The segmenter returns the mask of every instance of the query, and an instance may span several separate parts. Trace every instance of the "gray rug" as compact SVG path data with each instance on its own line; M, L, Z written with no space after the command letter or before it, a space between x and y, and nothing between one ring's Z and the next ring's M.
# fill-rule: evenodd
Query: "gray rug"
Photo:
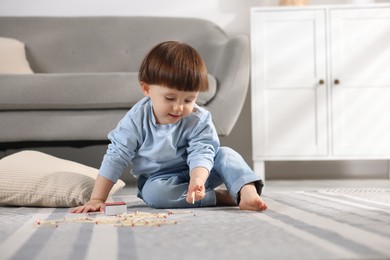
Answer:
M234 207L193 209L191 214L180 214L172 216L178 221L178 225L169 225L157 227L117 227L110 225L98 225L87 223L62 223L56 228L39 228L33 223L38 219L57 219L74 216L65 209L10 207L0 207L0 259L170 259L309 259L390 259L390 189L371 189L350 188L346 189L317 189L301 191L276 191L267 192L263 195L270 209L263 213L241 211ZM166 212L166 210L156 210L148 208L135 195L121 194L113 197L114 200L125 200L128 204L128 212L140 211L149 212Z

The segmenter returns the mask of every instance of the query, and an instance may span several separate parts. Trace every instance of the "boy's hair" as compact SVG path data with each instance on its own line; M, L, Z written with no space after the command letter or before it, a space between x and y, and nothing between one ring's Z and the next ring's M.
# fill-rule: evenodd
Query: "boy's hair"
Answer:
M147 84L154 84L183 91L195 92L198 91L208 91L208 77L206 65L197 51L192 47L187 44L175 41L166 41L157 45L147 54L142 63L139 72L139 81L145 82Z

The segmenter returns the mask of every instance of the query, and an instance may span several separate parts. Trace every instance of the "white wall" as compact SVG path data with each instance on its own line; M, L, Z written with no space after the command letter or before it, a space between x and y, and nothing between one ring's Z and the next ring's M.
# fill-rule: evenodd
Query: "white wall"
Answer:
M96 15L131 16L170 16L193 17L201 18L213 21L224 29L229 35L240 34L249 34L249 9L253 6L269 6L278 5L279 0L184 0L145 0L141 1L129 0L115 0L111 1L105 0L69 0L65 1L61 0L0 0L0 16L12 15L21 16L33 15L54 16L92 16ZM340 0L311 0L310 4L332 4L343 3L346 1Z
M66 0L0 0L0 16L120 16L173 16L202 18L212 21L224 29L228 35L244 34L249 35L250 21L249 9L253 6L271 6L278 5L279 0L164 0L145 0L141 1L129 0ZM311 178L366 177L384 178L388 176L388 161L359 161L357 162L277 162L267 163L266 168L267 177L273 178ZM222 144L230 146L240 152L248 163L252 165L250 107L250 100L249 96L237 125L230 136L221 138ZM66 148L56 149L39 149L62 157L85 163L99 168L101 157L106 147L92 147L83 149ZM311 0L308 4L344 4L350 0ZM375 2L390 2L381 0Z

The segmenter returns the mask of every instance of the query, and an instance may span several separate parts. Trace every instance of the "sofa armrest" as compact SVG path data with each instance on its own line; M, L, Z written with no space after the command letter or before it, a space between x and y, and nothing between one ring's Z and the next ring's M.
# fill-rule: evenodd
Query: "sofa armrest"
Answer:
M230 38L222 49L218 59L213 69L210 73L215 76L218 82L218 87L216 95L205 107L211 112L215 126L219 135L224 136L229 135L238 119L244 104L249 86L250 74L250 56L249 41L248 37L244 35L242 35Z

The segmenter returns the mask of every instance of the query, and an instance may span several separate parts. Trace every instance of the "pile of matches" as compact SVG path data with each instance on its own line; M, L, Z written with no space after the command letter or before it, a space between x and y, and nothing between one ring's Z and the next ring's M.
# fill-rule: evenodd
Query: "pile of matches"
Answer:
M172 211L161 213L151 213L137 211L133 213L127 213L115 216L95 217L91 217L92 213L87 216L71 218L66 218L54 220L37 220L35 224L39 227L57 227L61 223L71 222L99 224L107 224L112 225L118 227L125 227L148 226L173 225L178 223L178 220L168 220L170 215L179 214L192 214L193 216L197 216L191 211L178 211L174 212Z

